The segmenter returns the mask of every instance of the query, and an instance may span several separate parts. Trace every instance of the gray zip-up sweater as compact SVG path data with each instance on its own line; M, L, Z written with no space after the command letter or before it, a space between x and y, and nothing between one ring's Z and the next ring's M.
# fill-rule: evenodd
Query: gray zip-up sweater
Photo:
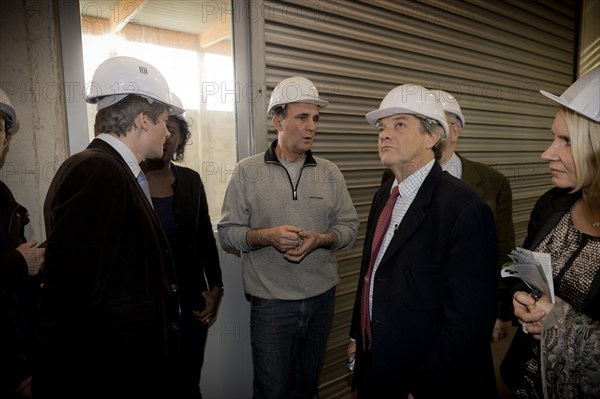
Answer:
M337 259L329 248L317 248L298 263L288 262L278 250L271 246L253 250L246 241L246 235L249 230L289 224L320 233L331 231L336 235L336 243L332 249L349 249L356 240L359 222L355 208L349 195L343 175L334 163L322 158L315 157L308 151L295 188L286 169L279 161L275 153L276 139L264 154L249 157L239 162L229 183L225 195L218 230L221 246L225 249L236 249L241 251L242 274L246 294L268 299L298 300L316 296L335 286L339 281Z

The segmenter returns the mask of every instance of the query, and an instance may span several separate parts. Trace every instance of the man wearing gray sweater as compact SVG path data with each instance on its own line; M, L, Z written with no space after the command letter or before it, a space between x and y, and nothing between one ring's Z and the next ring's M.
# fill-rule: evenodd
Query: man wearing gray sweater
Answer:
M359 222L343 176L335 164L325 159L313 156L311 150L315 137L320 110L329 103L320 98L315 85L306 78L297 76L282 80L275 88L271 96L268 113L277 132L277 138L264 153L244 159L237 165L226 190L218 229L220 242L224 249L236 249L241 251L243 281L245 290L251 301L251 339L254 373L253 398L317 397L318 376L333 315L335 287L339 281L337 260L331 250L351 248L356 239Z

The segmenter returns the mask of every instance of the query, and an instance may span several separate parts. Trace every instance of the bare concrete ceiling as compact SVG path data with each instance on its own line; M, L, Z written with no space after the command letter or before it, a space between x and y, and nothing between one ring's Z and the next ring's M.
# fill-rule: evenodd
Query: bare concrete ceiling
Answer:
M134 1L118 0L80 0L80 13L92 18L103 18L118 23L131 23L158 28L193 34L199 34L216 20L225 19L227 14L231 12L230 1L184 0L140 0Z

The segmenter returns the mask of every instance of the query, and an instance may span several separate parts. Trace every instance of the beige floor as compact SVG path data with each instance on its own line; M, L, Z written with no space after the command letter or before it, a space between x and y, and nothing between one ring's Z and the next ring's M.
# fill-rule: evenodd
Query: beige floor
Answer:
M494 364L496 372L496 379L498 390L499 395L499 399L508 399L512 398L512 394L504 384L500 375L499 370L499 366L511 342L517 327L513 327L510 332L508 337L495 344L492 344L492 351L494 360Z

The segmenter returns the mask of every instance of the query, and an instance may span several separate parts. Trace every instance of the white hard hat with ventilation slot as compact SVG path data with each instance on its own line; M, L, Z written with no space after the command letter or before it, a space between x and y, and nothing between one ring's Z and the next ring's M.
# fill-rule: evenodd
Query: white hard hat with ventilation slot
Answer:
M451 94L442 90L434 90L430 89L430 91L436 95L436 97L441 103L445 112L454 114L459 120L461 124L461 128L465 126L465 119L459 104L455 97Z
M166 105L171 115L181 114L185 111L173 102L167 81L159 70L147 62L132 57L122 56L116 56L106 60L99 65L94 74L92 81L87 87L86 102L98 105L98 111L116 103L131 94L160 102Z
M445 117L444 110L441 103L437 100L435 95L424 87L412 84L404 84L396 87L390 91L388 93L381 102L379 109L369 112L366 116L367 121L373 126L377 125L378 120L385 117L397 114L412 114L434 120L443 127L444 133L443 139L447 138L448 130L448 126Z
M273 116L277 108L290 103L302 102L315 104L323 108L327 106L328 102L320 98L319 93L316 87L309 79L298 76L294 76L283 80L274 88L271 94L270 100L267 112L268 116Z

